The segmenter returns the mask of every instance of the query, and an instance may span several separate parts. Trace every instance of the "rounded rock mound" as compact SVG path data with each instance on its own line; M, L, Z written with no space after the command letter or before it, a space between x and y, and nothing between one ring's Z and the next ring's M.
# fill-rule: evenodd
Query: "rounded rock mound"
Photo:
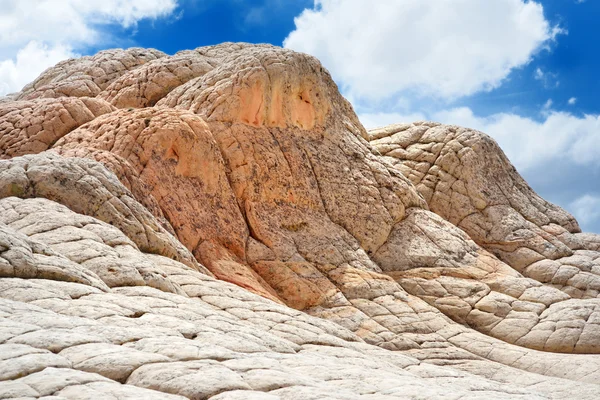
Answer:
M402 399L406 398L595 399L600 398L600 236L580 233L574 217L537 196L514 169L495 142L479 131L433 123L398 124L367 132L327 72L315 57L268 45L226 43L168 55L153 49L110 50L57 64L16 94L0 101L0 398L283 399Z
M126 50L120 49L104 50L92 56L87 56L63 61L45 71L35 80L23 88L16 96L16 100L29 100L37 98L82 97L95 97L113 81L125 73L150 61L166 56L166 54L154 49L131 48Z

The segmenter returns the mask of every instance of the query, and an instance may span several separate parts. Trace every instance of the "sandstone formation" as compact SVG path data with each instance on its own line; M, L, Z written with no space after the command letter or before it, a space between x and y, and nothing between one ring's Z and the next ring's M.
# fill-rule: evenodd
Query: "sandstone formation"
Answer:
M35 154L46 150L55 144L57 140L72 130L90 121L103 114L115 111L114 107L99 99L85 97L79 98L64 97L56 99L39 99L24 101L14 101L0 102L0 160L27 154Z
M28 100L38 98L83 97L95 97L113 81L125 73L150 61L167 56L165 54L154 49L131 48L126 50L119 49L102 51L93 56L89 56L63 61L45 71L35 80L26 86L14 97L18 100Z
M582 234L575 219L563 210L539 197L518 174L496 143L487 135L465 128L429 123L417 123L390 126L370 132L371 144L383 155L391 157L390 161L411 181L427 201L431 210L463 230L478 244L524 275L561 290L575 298L597 298L600 292L600 265L597 252L600 235Z
M600 235L581 233L573 216L538 197L521 178L492 139L471 129L428 123L395 125L367 132L320 62L312 57L271 46L227 43L168 56L151 49L112 50L58 64L18 93L0 103L0 187L0 398L347 399L535 399L600 398Z

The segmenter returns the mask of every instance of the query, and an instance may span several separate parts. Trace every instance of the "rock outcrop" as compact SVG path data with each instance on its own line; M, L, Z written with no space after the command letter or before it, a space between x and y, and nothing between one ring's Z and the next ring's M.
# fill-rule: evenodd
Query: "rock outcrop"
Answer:
M55 99L39 99L24 101L14 101L0 102L0 160L28 154L36 154L46 150L54 145L60 138L74 129L90 121L103 114L110 113L116 109L100 99L84 97L80 98L63 97Z
M167 398L216 399L570 398L597 399L600 394L600 236L580 233L575 218L533 193L493 141L482 132L430 123L395 125L367 132L324 68L312 57L271 46L227 43L168 56L151 49L112 50L59 64L0 105L0 240L0 398Z
M385 127L370 132L371 144L391 161L403 174L407 176L427 201L430 209L468 234L474 241L519 272L547 285L562 290L573 298L597 298L600 292L600 264L596 260L600 235L582 234L575 219L563 210L539 197L518 174L496 143L488 135L465 128L428 123L417 123Z
M102 51L93 56L89 56L63 61L45 71L35 80L24 87L20 93L16 94L15 99L20 100L29 100L39 98L84 97L94 97L98 95L112 82L127 72L153 60L165 57L164 53L153 49L132 48L125 50L119 49Z

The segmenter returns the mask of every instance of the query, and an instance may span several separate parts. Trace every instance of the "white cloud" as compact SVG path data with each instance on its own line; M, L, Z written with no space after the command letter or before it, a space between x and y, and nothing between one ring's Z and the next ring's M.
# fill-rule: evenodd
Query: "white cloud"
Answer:
M98 30L98 25L111 24L117 24L128 27L145 18L157 18L171 14L177 6L177 0L30 0L26 1L18 0L3 0L0 15L0 46L4 47L21 46L33 40L55 43L86 44L94 43L101 39L101 34Z
M534 78L537 80L543 80L545 75L541 68L538 67L535 71L534 74Z
M61 60L73 56L74 51L95 44L104 44L110 42L110 35L102 29L102 25L116 24L126 27L131 27L141 20L147 18L154 19L172 14L177 6L177 0L2 0L0 11L0 95L19 89L25 84L36 78L43 70Z
M539 66L534 73L534 79L541 81L545 88L556 88L560 86L560 82L558 79L558 74L550 72L546 72L542 70Z
M585 194L572 202L569 206L569 208L577 219L581 222L585 229L585 225L593 225L595 222L600 220L600 196L596 196L588 194Z
M577 98L576 97L572 97L568 100L568 104L571 105L575 105L577 101Z
M315 8L306 10L295 19L296 29L284 40L284 46L311 54L319 58L342 85L346 92L358 97L371 98L387 97L402 91L410 91L420 95L430 95L442 98L455 98L498 87L513 69L527 64L536 52L545 47L561 30L553 26L545 19L542 6L534 1L516 0L498 0L494 1L468 0L453 2L442 0L381 0L370 2L359 0L315 0Z
M377 112L379 113L362 113L358 115L361 122L366 129L371 129L397 123L414 122L428 119L423 113L407 113L409 114Z
M34 78L42 71L54 65L60 61L77 55L73 53L70 47L61 45L50 47L35 41L31 41L22 49L17 53L16 60L8 59L10 60L0 61L0 95L18 91L26 84Z
M437 121L469 127L480 130L494 137L516 167L522 172L553 160L560 162L567 162L579 165L600 166L600 115L587 115L581 118L565 112L549 111L544 120L540 121L510 113L500 113L485 117L476 116L469 108L457 108L436 113L431 117Z

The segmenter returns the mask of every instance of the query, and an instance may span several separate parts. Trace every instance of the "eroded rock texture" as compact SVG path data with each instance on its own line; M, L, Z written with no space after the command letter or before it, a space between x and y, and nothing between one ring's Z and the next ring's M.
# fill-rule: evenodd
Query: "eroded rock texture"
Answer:
M524 275L561 290L575 298L596 298L600 292L600 264L596 261L599 235L581 234L577 223L574 218L563 210L539 197L518 174L493 139L482 133L465 128L428 123L417 123L391 126L370 132L371 144L384 155L391 158L391 162L410 179L427 201L431 210L463 230L481 246Z
M28 100L38 98L83 97L95 97L113 81L129 71L149 62L167 55L154 49L131 48L126 50L118 49L102 51L93 56L89 56L63 61L45 71L34 81L26 86L14 97L18 100Z
M429 123L395 125L367 133L321 63L312 57L271 46L226 43L167 56L151 49L109 50L90 57L59 63L22 91L0 102L1 156L0 187L0 398L147 398L236 399L599 398L600 369L600 240L597 235L580 233L576 221L564 211L538 197L519 176L495 143L481 132Z
M101 115L116 110L110 104L98 99L85 97L77 98L64 97L56 99L39 99L24 101L14 101L0 102L0 160L27 154L35 154L46 150L55 144L57 140L72 130L92 120Z

